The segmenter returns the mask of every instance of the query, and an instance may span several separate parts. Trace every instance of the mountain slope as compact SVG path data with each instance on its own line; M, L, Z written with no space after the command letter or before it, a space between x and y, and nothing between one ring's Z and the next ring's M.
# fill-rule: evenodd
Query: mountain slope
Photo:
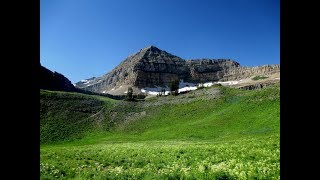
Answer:
M103 135L103 139L114 140L125 140L129 139L144 140L185 139L221 139L231 137L269 133L275 133L279 132L279 85L275 85L259 90L248 91L219 86L201 89L187 94L180 95L176 97L171 96L150 98L143 102L135 102L117 101L113 100L111 105L109 97L105 102L93 97L86 95L81 95L81 98L68 93L63 93L60 95L46 92L42 92L41 97L41 121L48 122L54 122L55 126L51 130L44 133L49 137L54 131L63 132L58 127L68 127L77 129L73 123L89 117L101 110L104 106L103 115L102 128L95 128L91 126L97 119L89 119L90 123L83 126L92 127L93 132L106 132L107 134ZM72 129L65 129L63 137L69 136L68 131ZM43 123L40 127L44 129ZM96 137L94 141L100 140ZM56 138L57 141L62 138Z
M150 80L150 76L143 74L149 72L158 72L162 74L162 76L169 76L167 77L162 77L162 79L168 79L167 81L174 79L178 79L177 75L172 73L178 72L179 74L186 73L187 69L184 65L184 61L180 58L171 54L161 50L153 46L151 46L142 49L138 52L130 56L123 61L116 67L113 70L102 77L96 78L89 80L85 83L81 82L76 83L77 87L96 92L106 92L114 88L121 88L122 85L129 86L135 86L139 87L157 85L164 82L158 82L151 79Z
M222 77L226 69L239 66L237 62L230 60L215 60L213 59L193 60L186 61L179 57L162 50L154 46L149 46L132 55L127 58L110 72L103 76L89 80L85 80L81 82L75 83L77 87L95 92L100 92L113 94L124 94L124 92L128 86L133 86L136 93L139 93L141 88L145 87L168 86L170 81L183 79L184 81L195 82L203 80L216 80ZM119 93L116 89L122 88ZM203 76L198 75L203 73Z
M61 74L57 72L53 72L48 69L44 67L40 64L39 75L39 83L40 89L44 89L58 91L56 90L63 91L76 91L76 89L71 82L71 81Z
M197 59L185 60L177 56L173 55L154 46L149 46L130 56L123 61L110 72L100 77L87 79L76 83L76 87L94 92L114 94L115 95L123 95L127 91L128 87L133 87L134 93L137 94L142 93L141 88L168 87L171 81L180 80L191 83L200 83L227 80L237 80L255 75L265 75L280 72L280 65L272 65L253 67L242 67L238 62L228 59Z
M64 92L56 91L40 90L40 143L47 143L75 139L84 137L86 134L92 130L94 131L103 130L108 130L110 126L108 121L108 117L104 115L106 110L115 100L103 97L98 97L76 93Z
M240 91L223 87L218 87L218 92L213 91L214 87L211 94L198 99L196 95L188 94L184 95L181 100L173 104L153 105L143 110L147 112L145 116L140 119L126 125L123 131L130 134L139 136L139 139L156 139L160 140L167 139L191 139L200 140L219 139L249 135L256 135L267 133L279 133L279 96L278 87L272 87L255 91ZM185 101L183 98L196 99L192 101ZM164 97L165 101L170 101L169 97ZM209 88L204 90L210 91ZM212 99L213 95L216 99ZM211 98L206 97L211 96Z

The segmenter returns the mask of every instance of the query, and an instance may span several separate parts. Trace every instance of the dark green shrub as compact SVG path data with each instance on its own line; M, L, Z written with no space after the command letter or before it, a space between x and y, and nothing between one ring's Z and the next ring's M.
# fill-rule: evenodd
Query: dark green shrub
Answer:
M257 80L269 78L266 76L256 76L251 79L253 80Z
M143 99L147 96L145 94L141 93L140 93L135 96L133 96L134 98L139 99Z
M171 93L170 94L174 95L178 95L179 84L179 80L173 80L175 81L171 81L170 84L170 91Z
M134 99L133 96L133 91L132 87L128 87L127 94L125 99L129 101L132 101Z

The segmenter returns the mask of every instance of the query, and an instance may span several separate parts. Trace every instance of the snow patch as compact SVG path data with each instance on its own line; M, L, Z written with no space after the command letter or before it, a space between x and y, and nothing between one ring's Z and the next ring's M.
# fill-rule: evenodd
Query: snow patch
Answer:
M152 87L145 87L147 88L142 88L141 91L143 93L147 93L149 95L153 95L155 96L160 94L162 89L165 89L164 95L169 95L170 91L170 88L168 87L156 87L150 88ZM197 88L196 84L194 83L185 82L182 80L180 80L178 92L183 92L187 91L196 90Z
M206 82L208 83L204 83L203 86L206 87L210 87L214 84L216 83L210 82ZM198 87L202 85L200 84L199 84Z
M232 85L237 84L240 82L238 81L227 81L223 82L216 82L222 85Z
M195 83L183 82L185 81L181 80L180 79L179 88L189 87L193 87L196 86Z
M194 83L185 82L182 80L180 80L178 92L181 93L181 92L192 91L197 89L202 86L205 87L210 87L216 84L227 85L231 85L238 84L238 83L243 80L235 81L231 81L219 82L221 81L215 82L209 82L196 84ZM142 93L146 93L146 94L155 96L160 94L162 89L165 89L165 91L164 95L168 95L170 92L170 88L168 87L156 87L150 88L152 87L145 87L147 88L142 88L141 91Z
M188 91L195 90L198 88L193 86L191 87L185 87L178 89L179 94L180 92L184 92Z
M84 84L88 84L92 81L90 80L83 80L79 81L82 82Z
M149 87L145 87L147 88L142 88L141 91L143 93L147 93L149 95L153 95L155 96L160 94L163 87L157 87L153 88ZM165 87L165 89L164 87L165 91L164 95L168 95L170 92L168 87Z

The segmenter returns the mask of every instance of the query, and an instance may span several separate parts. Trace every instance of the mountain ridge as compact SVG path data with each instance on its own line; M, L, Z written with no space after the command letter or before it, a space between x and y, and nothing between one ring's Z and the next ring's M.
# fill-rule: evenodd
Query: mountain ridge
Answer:
M48 69L40 64L39 69L39 85L40 89L43 89L59 91L65 91L72 92L77 90L68 78L67 78L62 74L55 71L52 71Z
M95 78L85 83L81 82L75 83L76 87L94 92L116 94L125 94L126 89L130 86L134 88L135 93L141 92L141 89L147 87L168 87L170 82L174 80L181 80L194 83L213 82L223 80L235 80L248 77L256 74L261 75L276 72L280 72L280 65L270 65L251 67L245 66L241 66L240 63L230 59L209 59L207 58L191 59L186 60L151 45L141 49L136 53L129 56L111 71L100 77Z

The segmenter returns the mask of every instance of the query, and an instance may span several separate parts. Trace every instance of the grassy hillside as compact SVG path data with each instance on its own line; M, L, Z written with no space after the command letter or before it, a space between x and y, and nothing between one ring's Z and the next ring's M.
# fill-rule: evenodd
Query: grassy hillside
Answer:
M146 112L146 116L130 123L118 132L126 136L131 135L137 135L136 139L147 140L183 139L206 140L219 139L231 136L236 137L244 135L252 135L279 132L279 92L278 87L269 88L258 91L244 91L222 87L217 87L220 91L218 94L212 95L218 97L215 99L198 99L189 95L185 95L184 99L190 97L195 99L190 102L178 102L174 104L168 104L156 106L152 105L142 110Z
M46 144L42 143L40 171L42 179L64 178L89 179L209 179L279 179L280 172L279 143L280 109L279 105L280 84L261 89L248 91L218 86L198 90L174 97L173 96L149 98L143 102L135 102L117 101L95 96L82 95L74 93L56 93L45 91L41 91L41 104L45 104L45 108L41 110L41 120L48 124L52 131L45 131ZM57 130L62 133L58 134L55 139L47 137ZM100 119L95 116L103 108ZM69 138L69 142L60 141ZM67 128L76 129L69 132ZM72 122L79 122L77 126ZM56 122L53 125L47 122ZM43 129L45 123L41 123ZM64 105L53 105L58 103Z
M230 139L247 136L255 136L275 133L279 133L279 126L280 106L279 99L280 87L278 85L258 90L249 91L222 87L214 87L201 89L199 92L194 92L177 96L157 97L151 98L143 102L134 102L118 101L109 107L109 117L114 123L111 129L107 132L92 133L87 137L79 141L70 143L75 144L81 143L85 144L90 143L96 143L100 141L117 141L121 142L134 141L159 140L192 140L196 141L201 140L217 140Z
M85 95L77 93L70 93L55 91L40 90L40 143L47 143L68 140L72 140L81 138L85 136L88 132L100 130L106 130L110 127L107 116L105 116L106 110L111 106L114 101L108 98L97 97Z

